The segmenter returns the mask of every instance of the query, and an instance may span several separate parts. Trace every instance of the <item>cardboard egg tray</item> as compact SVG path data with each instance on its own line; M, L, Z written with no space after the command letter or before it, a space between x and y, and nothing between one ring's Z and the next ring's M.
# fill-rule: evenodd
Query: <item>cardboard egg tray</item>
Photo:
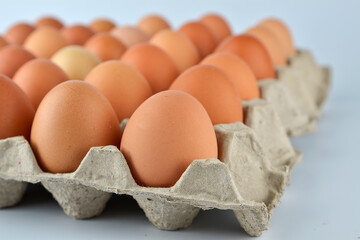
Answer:
M328 88L328 71L318 67L315 62L308 63L312 56L305 52L301 52L289 62L291 63L288 69L294 68L294 79L284 79L288 71L280 68L278 81L268 80L260 82L262 99L243 102L244 114L244 123L222 124L214 126L219 148L219 159L199 159L192 163L173 187L167 188L152 188L138 186L132 177L124 156L115 146L95 147L91 148L75 172L63 174L44 173L38 165L29 143L22 137L16 137L0 140L0 208L13 206L20 202L28 183L41 183L51 193L67 215L77 219L90 218L101 214L112 193L131 195L144 211L148 219L159 229L174 230L188 227L201 209L206 210L214 208L233 211L242 228L251 236L260 236L264 230L268 229L273 210L277 206L288 182L294 165L300 162L301 153L292 147L288 135L297 135L307 132L319 114ZM305 101L300 94L296 95L289 89L298 90L293 81L306 75L302 70L312 78L302 85L305 92L312 97L310 102L315 105L317 114L313 115L298 106ZM127 120L121 123L122 128L126 127ZM318 90L310 91L315 86L319 86Z
M279 117L289 136L299 136L316 130L317 121L322 112L323 105L326 100L330 87L330 69L327 67L318 66L310 52L308 51L299 50L295 56L289 59L289 66L277 68L277 81L271 81L267 80L259 82L262 98L273 104Z

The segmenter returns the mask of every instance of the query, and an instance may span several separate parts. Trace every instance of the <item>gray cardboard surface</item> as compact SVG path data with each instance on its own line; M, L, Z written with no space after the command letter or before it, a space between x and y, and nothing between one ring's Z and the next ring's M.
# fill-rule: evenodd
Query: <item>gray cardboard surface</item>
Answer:
M297 55L289 59L289 65L285 67L277 68L277 78L275 81L272 79L260 81L259 84L263 100L264 99L273 105L279 117L289 136L300 136L316 130L317 120L321 114L323 105L327 97L330 87L330 68L318 66L309 51L298 51Z

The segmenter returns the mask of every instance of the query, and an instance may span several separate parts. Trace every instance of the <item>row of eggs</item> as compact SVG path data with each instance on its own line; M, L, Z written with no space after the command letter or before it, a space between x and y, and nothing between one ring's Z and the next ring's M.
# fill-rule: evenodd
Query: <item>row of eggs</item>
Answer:
M42 18L34 25L18 24L8 30L4 38L0 38L0 139L21 135L29 140L41 168L46 172L57 173L74 172L91 146L118 145L127 160L135 181L142 186L168 187L173 185L194 159L218 158L217 143L213 125L243 121L242 100L249 100L261 97L256 81L268 78L275 78L275 66L286 66L286 59L296 54L290 34L284 23L274 19L264 21L244 34L233 36L228 23L220 16L211 13L197 21L184 24L178 31L173 31L165 20L158 16L148 16L142 19L136 27L116 27L110 20L96 20L89 27L78 25L66 27L58 20L53 18ZM122 135L119 123L126 118L130 118Z

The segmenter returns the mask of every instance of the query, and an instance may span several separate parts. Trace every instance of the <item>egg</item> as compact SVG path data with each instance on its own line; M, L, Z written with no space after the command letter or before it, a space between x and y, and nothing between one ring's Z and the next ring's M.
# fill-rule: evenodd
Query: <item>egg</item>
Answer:
M86 75L97 65L101 62L98 57L88 50L80 46L68 46L57 51L52 57L51 60L61 68L67 75L69 79L76 80L81 80L85 79Z
M34 59L24 64L16 73L13 78L13 80L24 92L27 96L36 110L44 97L52 88L61 83L68 80L68 76L56 65L49 60L45 59Z
M143 18L138 22L137 27L146 33L151 37L157 33L158 32L165 29L169 29L171 28L169 24L163 17L156 15L148 15Z
M98 33L91 37L84 45L85 48L92 52L96 55L103 61L105 61L115 59L119 59L126 50L126 46L120 41L116 38L108 33L102 32L104 33Z
M196 47L199 52L201 58L203 58L212 52L216 48L217 44L217 40L215 36L211 30L203 23L199 22L189 22L185 24L179 29L179 32L183 34L189 38L190 40Z
M85 81L91 84L101 91L110 102L114 109L120 122L124 119L130 117L139 105L152 95L152 92L149 84L140 72L131 66L118 60L112 60L100 64L91 71L86 78Z
M116 26L115 23L107 19L97 19L92 22L91 21L90 28L95 32L108 32L110 31Z
M168 54L158 47L147 43L143 43L134 46L125 52L121 59L123 61L133 66L141 72L145 77L149 83L154 93L161 92L159 91L167 90L171 84L175 79L179 73L175 64Z
M275 78L275 74L274 65L272 61L269 53L263 44L256 38L252 36L248 35L240 35L228 38L225 40L217 47L216 52L229 52L234 54L238 56L244 60L249 66L253 71L258 81L269 78Z
M38 20L35 25L36 28L45 27L52 27L56 29L60 29L64 27L64 26L61 21L53 17L43 17Z
M229 36L231 36L231 29L229 25L224 18L216 14L208 14L204 16L199 20L203 23L208 27L209 27L216 37L218 42L220 42L222 41Z
M0 73L0 139L4 139L9 137L20 136L24 136L28 141L30 136L31 127L35 111L33 107L26 96L18 86L10 79L6 76Z
M35 115L32 127L30 142L38 163L43 171L53 173L67 173L75 171L91 147L99 146L112 145L118 146L120 143L121 132L116 115L108 100L94 87L84 81L72 80L58 85L47 94L41 103Z
M277 38L281 43L281 45L283 48L287 57L295 56L296 52L295 47L293 41L290 31L286 25L281 21L280 20L271 18L266 20L262 21L259 25L263 26L269 29Z
M6 46L7 45L8 45L7 41L2 37L0 35L0 49Z
M214 125L218 124L239 122L243 121L243 115L241 99L239 93L234 84L222 70L212 65L197 65L187 70L178 77L169 88L171 90L178 90L186 92L195 97L204 107L208 113L213 124Z
M43 58L50 58L55 52L64 47L67 46L67 41L60 33L57 29L50 27L41 27L32 32L29 36L24 43L24 48L33 53L36 57Z
M247 34L251 35L257 38L261 41L268 51L273 62L275 66L286 66L286 56L280 41L277 38L270 30L265 27L259 26L257 26L246 31L246 35Z
M112 30L111 29L111 34L117 38L129 48L130 47L136 44L146 42L150 39L149 35L144 32L143 31L136 27L127 26L123 26L121 27L117 27Z
M179 71L179 72L183 72L188 68L196 64L200 61L200 57L198 52L196 48L192 42L185 36L181 33L170 30L162 30L155 35L150 41L150 43L159 47L165 51L173 60Z
M0 73L1 73L11 78L12 78L16 71L25 63L35 58L35 56L26 50L22 47L18 45L10 45L3 47L0 51Z
M62 35L67 41L69 45L83 45L88 39L94 35L94 31L92 30L88 27L81 25L74 25L61 29L61 31L60 31Z
M124 155L127 161L135 181L140 185L150 187L169 187L174 185L189 165L196 159L202 159L217 158L218 154L216 136L208 115L202 105L193 97L181 91L164 91L154 95L143 103L134 113L127 123L123 135L120 150Z
M7 31L4 36L6 40L9 44L15 44L22 45L31 32L35 29L32 25L25 23L20 23L13 26L9 29Z
M219 68L224 71L233 82L237 89L239 93L242 100L249 100L256 99L260 97L260 92L259 88L257 84L256 78L253 72L250 68L245 61L233 54L224 52L219 53L215 53L205 58L201 63L215 66Z

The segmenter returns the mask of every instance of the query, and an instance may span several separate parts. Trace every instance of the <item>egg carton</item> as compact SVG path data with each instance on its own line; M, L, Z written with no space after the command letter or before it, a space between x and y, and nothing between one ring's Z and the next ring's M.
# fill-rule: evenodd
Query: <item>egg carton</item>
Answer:
M221 124L214 126L219 146L219 159L205 159L195 160L186 170L174 186L169 188L154 188L138 186L132 176L124 156L115 146L95 147L91 148L76 171L72 173L60 174L45 173L39 167L29 144L23 137L14 137L0 140L0 208L13 206L20 201L26 189L27 183L41 183L54 197L67 215L77 219L88 218L100 215L112 193L131 195L144 211L147 217L157 228L167 230L174 230L188 227L201 209L206 210L214 208L233 211L240 224L247 233L252 236L260 236L264 230L268 229L273 210L277 206L284 191L289 181L292 169L301 159L301 153L293 148L277 114L271 105L264 100L259 99L244 102L245 123ZM122 129L126 126L126 121L121 124Z
M262 98L273 104L280 118L283 125L290 136L300 136L307 133L315 131L317 126L317 121L322 111L323 105L326 100L330 87L330 69L327 67L322 67L317 64L309 51L301 51L299 50L295 56L289 59L289 65L285 67L281 67L277 68L277 81L270 79L259 82Z

